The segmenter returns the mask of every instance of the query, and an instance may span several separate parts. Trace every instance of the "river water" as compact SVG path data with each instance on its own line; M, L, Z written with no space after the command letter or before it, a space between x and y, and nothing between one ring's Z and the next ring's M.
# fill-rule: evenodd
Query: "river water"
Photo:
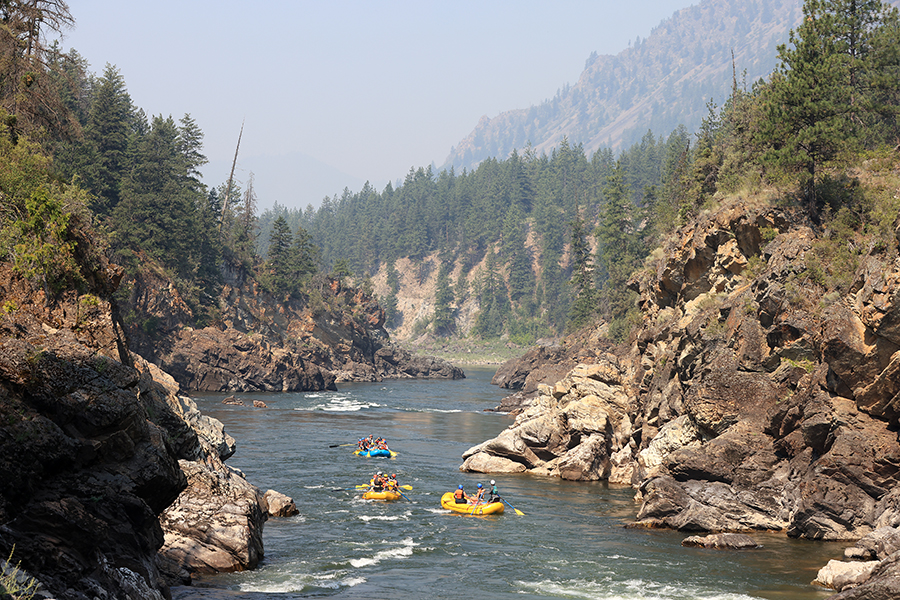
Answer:
M337 392L244 394L240 397L249 405L256 399L266 402L268 409L221 404L224 393L196 396L201 411L222 421L238 442L237 453L227 461L261 489L274 489L295 498L300 516L268 520L264 530L265 558L257 570L198 579L193 586L172 589L176 600L247 598L274 599L337 597L343 599L465 597L476 594L493 600L506 598L647 599L661 600L822 599L830 593L809 584L830 558L840 558L845 544L800 541L773 534L754 534L762 549L733 552L681 547L685 533L624 529L638 509L632 488L596 483L567 482L538 476L462 474L458 470L464 450L496 435L512 422L509 416L482 411L497 405L504 392L489 384L493 370L467 369L467 379L458 381L398 381L341 385ZM452 514L440 508L440 496L463 483L468 491L494 477L502 496L525 516L518 516L508 506L504 515L477 517ZM365 483L376 470L396 473L401 484L413 486L406 500L390 503L363 500L355 485ZM350 446L331 448L335 444L351 443L368 434L385 437L398 455L393 459L357 457Z

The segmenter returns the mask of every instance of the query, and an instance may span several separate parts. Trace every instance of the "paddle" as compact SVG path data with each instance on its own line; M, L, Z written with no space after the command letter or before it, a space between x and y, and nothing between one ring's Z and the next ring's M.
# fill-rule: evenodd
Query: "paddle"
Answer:
M410 485L401 485L397 487L407 490L413 490L413 487ZM358 488L369 487L369 484L359 484L354 487Z
M501 497L500 500L506 504L511 508L514 510L517 515L524 516L524 513L520 511L513 506L507 501Z
M398 493L405 499L411 502L411 498L410 500L408 497L398 490Z
M354 446L357 444L350 443L346 443L348 444L343 444L329 445L329 448L343 447L346 446Z

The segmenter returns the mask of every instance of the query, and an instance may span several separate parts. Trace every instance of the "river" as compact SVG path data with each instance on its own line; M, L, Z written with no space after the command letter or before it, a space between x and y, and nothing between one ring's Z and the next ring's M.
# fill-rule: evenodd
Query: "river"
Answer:
M601 483L568 482L538 476L465 474L458 471L463 451L496 435L512 422L509 416L482 411L497 405L504 392L489 384L493 370L470 368L464 381L394 381L340 385L339 392L239 394L246 403L262 399L269 409L222 405L223 393L196 396L201 411L222 421L238 443L237 453L227 461L260 488L277 490L294 498L301 515L267 521L264 531L265 558L257 570L198 579L192 587L173 588L175 600L246 598L275 599L334 597L344 599L466 597L476 594L494 600L508 598L646 599L663 600L821 599L831 594L810 584L818 569L842 554L844 544L792 540L777 534L753 534L763 549L733 552L681 547L684 532L624 529L638 509L632 488ZM508 507L503 515L476 517L451 514L440 508L440 496L463 483L468 491L494 478L503 497L525 515L520 517ZM397 474L401 484L413 486L405 500L389 503L362 500L354 485L367 482L377 469ZM393 459L356 457L346 444L368 434L385 437L398 455Z

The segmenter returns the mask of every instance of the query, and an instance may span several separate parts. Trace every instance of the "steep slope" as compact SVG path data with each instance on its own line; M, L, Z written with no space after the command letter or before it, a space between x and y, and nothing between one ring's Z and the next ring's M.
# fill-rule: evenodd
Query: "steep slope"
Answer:
M843 295L821 283L822 249L834 232L817 230L802 213L738 199L681 229L632 284L640 290L644 323L633 344L616 353L602 352L555 383L544 384L509 429L464 453L463 470L531 472L576 480L607 480L637 487L642 504L637 525L694 531L785 530L788 535L813 539L851 540L900 522L900 444L897 439L900 344L897 324L900 320L898 237L856 247L859 268L840 276L850 278L849 293Z
M800 19L802 2L798 0L705 0L699 4L681 10L655 28L647 39L615 55L591 55L578 82L561 90L554 98L526 109L510 110L493 118L483 117L472 132L453 149L443 167L471 168L487 157L505 158L514 149L523 150L529 143L537 152L550 151L566 136L571 144L582 144L587 152L603 147L621 149L635 143L651 128L656 135L667 135L681 123L693 132L707 113L705 106L711 97L720 104L728 97L736 76L741 86L745 74L747 84L769 75L776 65L776 46L787 41L789 31Z
M217 318L213 324L202 328L193 328L194 316L167 275L146 259L144 268L123 283L129 291L123 310L129 314L129 339L135 351L171 374L182 387L188 390L223 391L288 391L334 389L336 382L423 377L462 378L464 372L446 362L430 357L415 356L400 346L393 344L384 328L384 312L373 297L340 281L318 275L311 287L311 294L299 299L277 298L261 290L247 272L238 268L225 268L225 284L218 298Z

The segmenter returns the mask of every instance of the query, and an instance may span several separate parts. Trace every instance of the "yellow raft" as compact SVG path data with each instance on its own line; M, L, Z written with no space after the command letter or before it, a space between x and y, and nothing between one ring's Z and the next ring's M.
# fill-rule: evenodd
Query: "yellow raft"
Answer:
M368 490L362 495L363 499L375 500L392 501L398 500L402 497L401 493L397 491L387 490L380 491Z
M441 506L445 509L460 513L477 515L500 514L504 513L504 506L502 502L484 503L476 505L468 504L456 504L454 496L454 492L447 492L441 498Z

